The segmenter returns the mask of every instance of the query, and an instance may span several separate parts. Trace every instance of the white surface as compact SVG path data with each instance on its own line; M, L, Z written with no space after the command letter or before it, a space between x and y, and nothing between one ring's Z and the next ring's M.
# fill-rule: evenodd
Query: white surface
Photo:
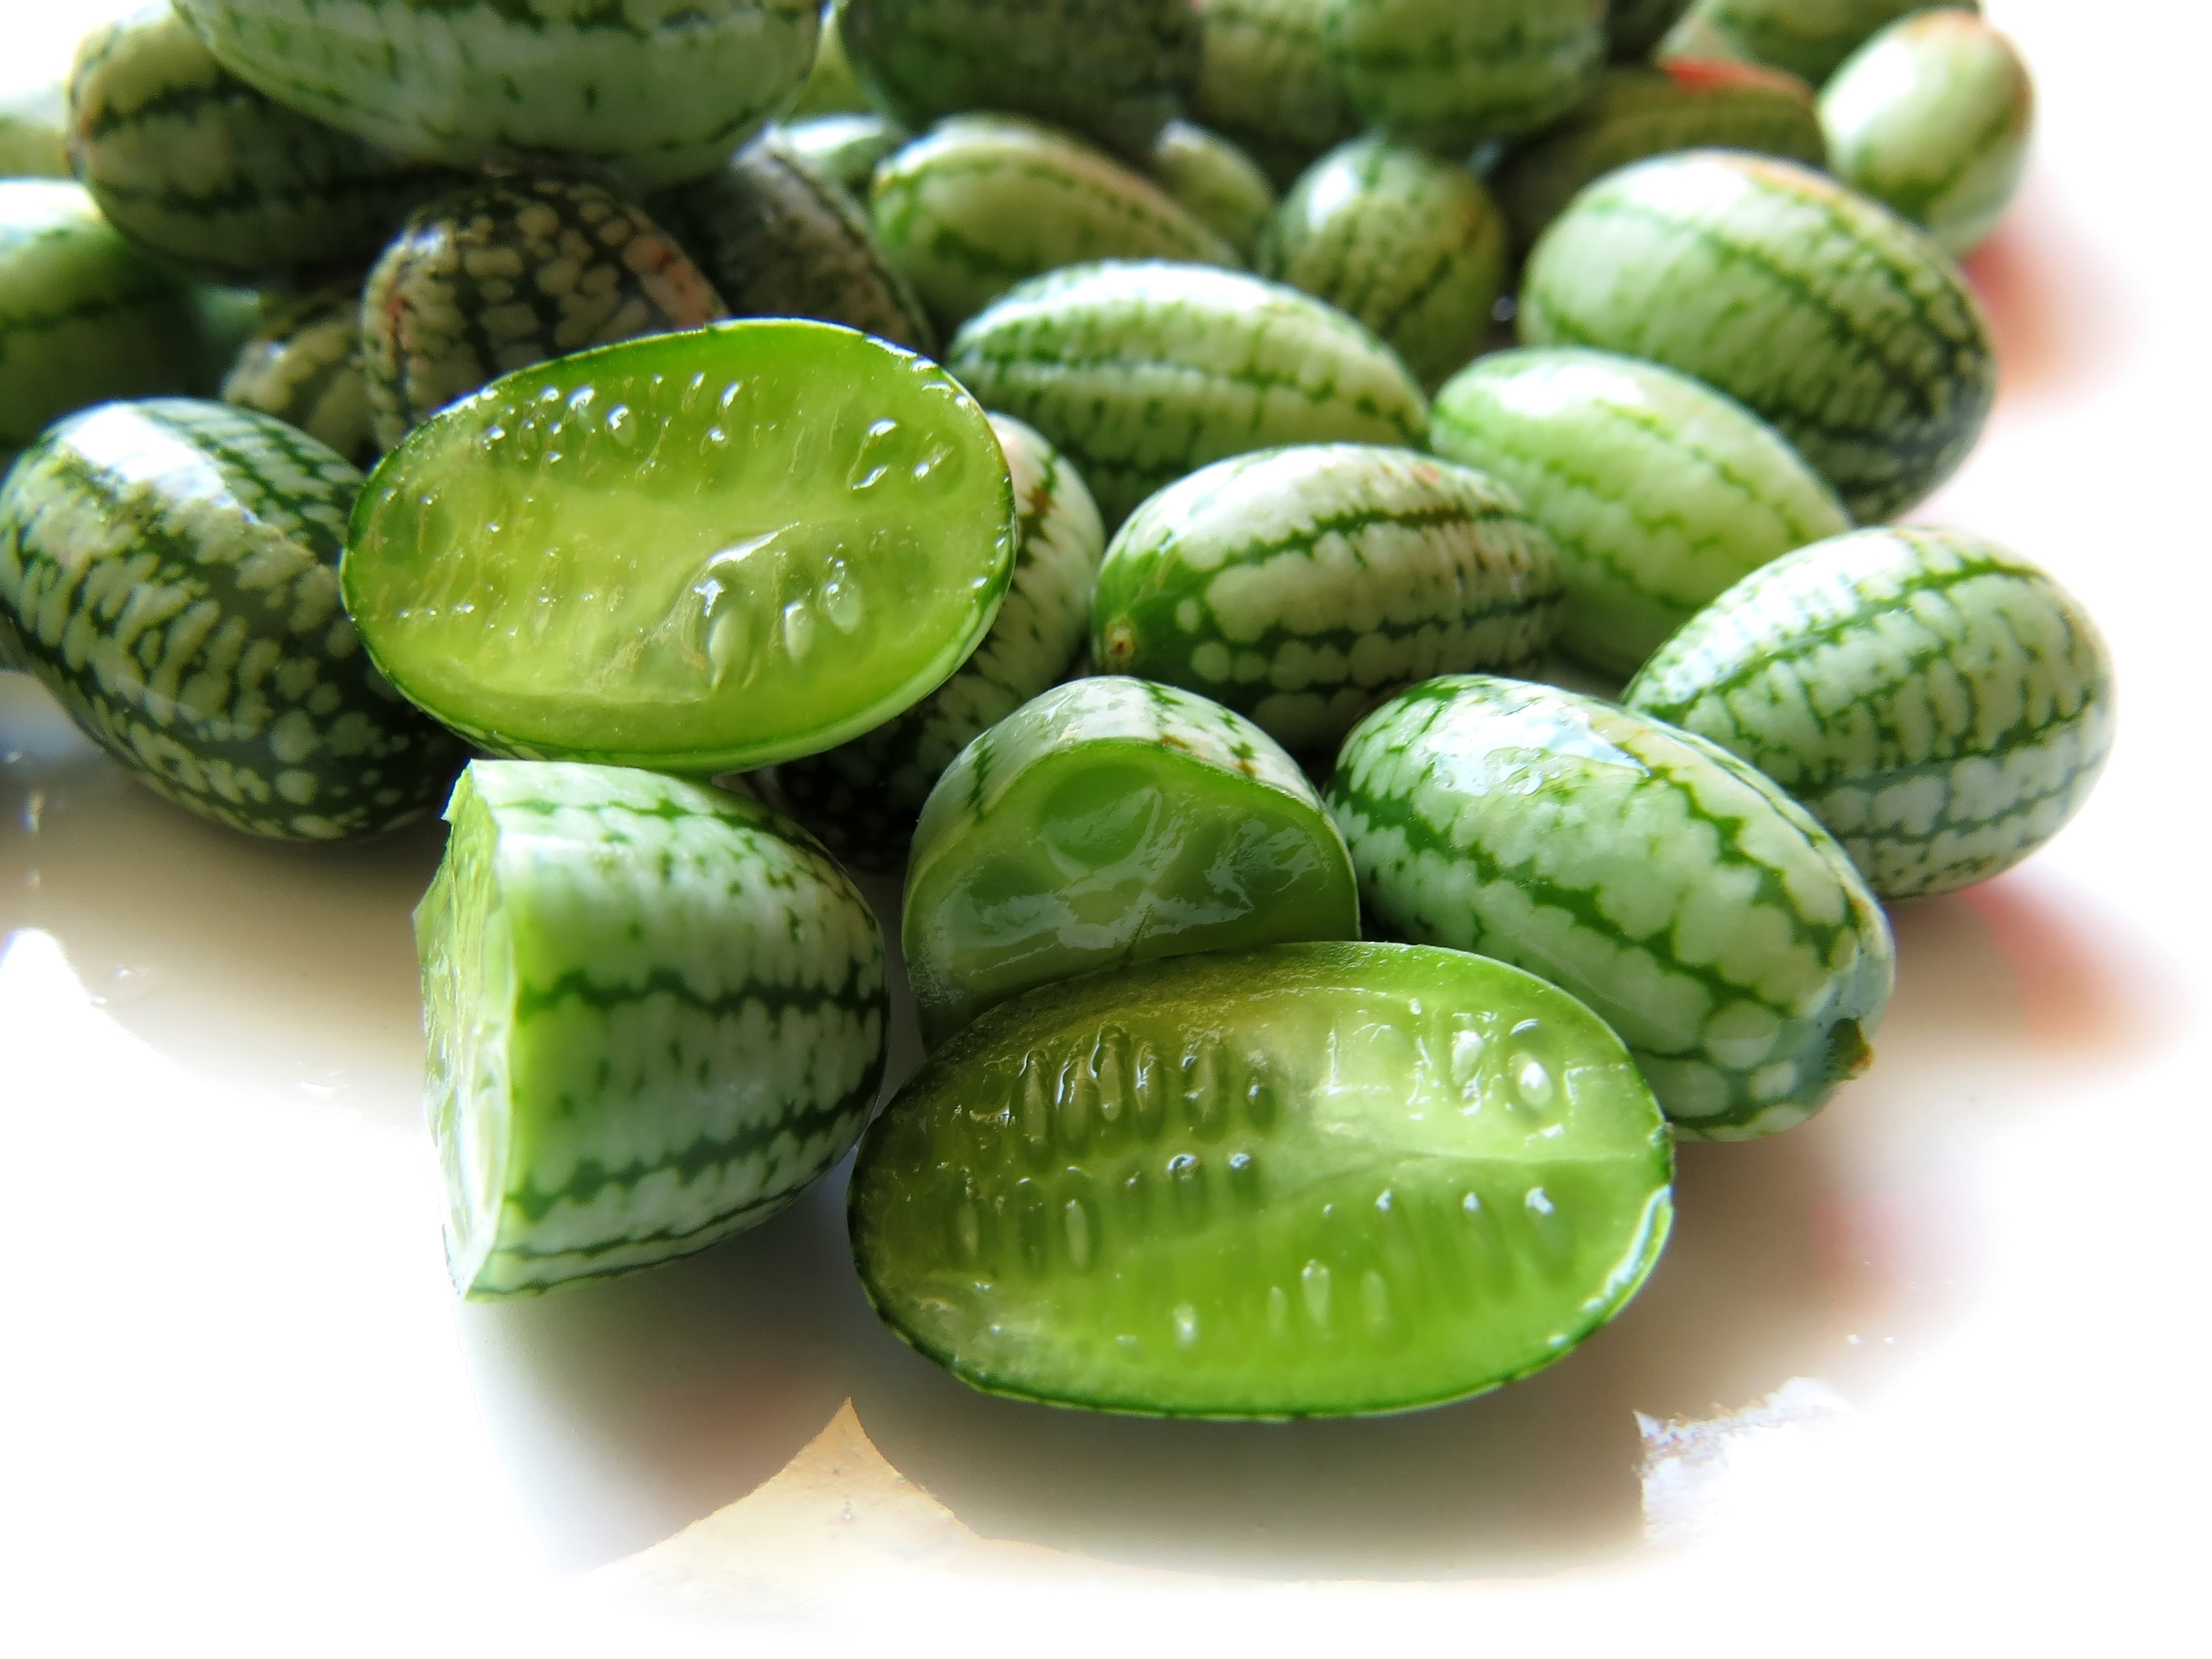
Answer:
M1019 1627L1024 1649L1089 1648L1131 1634L1178 1652L1275 1633L1297 1652L1412 1636L1460 1652L1528 1644L1734 1651L2181 1650L2203 1637L2207 1226L2212 1226L2203 681L2207 639L2205 269L2195 176L2207 31L2193 6L1991 3L2036 67L2044 97L2037 168L2013 223L1975 264L2004 349L2004 394L1982 449L1923 516L1975 527L2047 564L2101 619L2121 665L2120 743L2100 793L2056 846L1996 884L1900 911L1901 983L1871 1072L1805 1129L1751 1146L1684 1149L1677 1234L1653 1282L1620 1321L1553 1370L1478 1401L1398 1419L1291 1426L1171 1425L1087 1418L974 1396L895 1342L860 1302L832 1190L694 1261L522 1304L462 1307L443 1283L432 1170L415 1092L420 1055L408 913L437 855L432 830L356 852L259 847L167 808L90 754L20 678L0 691L0 1646L27 1653L191 1649L221 1633L229 1652L510 1650L530 1608L553 1606L547 1639L636 1630L653 1609L576 1601L575 1579L753 1493L851 1402L882 1457L981 1538L1043 1547L903 1559L825 1551L814 1590L758 1607L769 1646L975 1645ZM37 56L8 0L9 75Z

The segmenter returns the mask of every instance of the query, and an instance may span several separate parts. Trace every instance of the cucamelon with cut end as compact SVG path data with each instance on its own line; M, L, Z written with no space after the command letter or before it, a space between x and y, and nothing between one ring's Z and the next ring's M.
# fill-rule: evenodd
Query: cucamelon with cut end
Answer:
M361 283L347 280L301 295L271 313L240 351L220 391L224 401L275 416L309 434L364 470L374 465L380 451L374 434L362 358Z
M1541 685L1482 677L1443 677L1409 690L1375 713L1346 739L1327 796L1351 849L1366 904L1382 926L1417 942L1449 945L1516 964L1578 997L1622 1036L1680 1135L1740 1140L1786 1128L1810 1116L1839 1082L1863 1069L1894 981L1894 946L1880 907L1842 848L1781 787L1705 739L1603 702Z
M1298 1418L1401 1411L1480 1393L1556 1362L1630 1300L1657 1259L1671 1224L1672 1139L1648 1088L1611 1030L1571 997L1513 967L1455 951L1401 945L1288 944L1110 969L1030 994L987 1013L927 1060L862 1138L848 1200L855 1260L870 1302L899 1336L973 1386L993 1393L1113 1412L1200 1418Z
M155 790L192 811L249 833L289 840L327 841L381 833L434 810L464 755L459 744L402 701L373 667L342 605L337 567L348 512L362 482L359 471L326 447L273 417L221 404L162 399L103 404L58 423L16 463L0 489L0 612L12 620L25 663L95 742Z
M1749 571L1796 548L1848 531L1851 523L1832 489L1774 429L1737 403L1688 376L1646 361L1577 348L1549 347L1490 354L1471 364L1440 389L1431 411L1431 445L1437 453L1504 482L1557 547L1565 586L1558 643L1587 664L1624 678L1633 673L1674 630Z
M1101 568L1092 624L1092 659L1099 669L1181 685L1234 708L1292 752L1327 754L1381 700L1412 681L1476 669L1526 672L1542 659L1560 600L1559 562L1548 537L1492 477L1402 448L1329 444L1275 449L1214 463L1150 498L1121 527Z
M932 789L916 830L904 889L902 947L926 1042L939 1042L984 1010L1034 987L1115 964L1289 940L1358 938L1357 886L1343 844L1297 763L1249 720L1199 695L1126 676L1074 680L1033 700L976 737Z
M1927 9L1930 0L1696 0L1681 24L1684 33L1718 43L1731 55L1788 70L1818 88L1869 37L1901 17ZM1946 8L1979 10L1978 0L1941 0Z
M1589 346L1657 361L1707 382L1768 420L1832 483L1856 519L1878 521L1911 507L1952 473L1974 443L1994 399L1996 368L1986 321L1955 265L1923 232L1879 204L1797 163L1727 151L1694 150L1651 159L1607 175L1579 195L1537 242L1522 287L1517 319L1524 344Z
M471 1297L498 1297L648 1266L702 1249L772 1215L835 1164L855 1138L878 1091L885 1058L884 953L878 924L848 876L803 831L753 800L704 786L622 768L476 760L453 792L447 854L416 915L428 1048L426 1104L445 1177L447 1257L456 1287Z
M1425 440L1428 414L1423 392L1388 344L1341 311L1291 289L1238 272L1166 263L1108 261L1058 270L1022 283L963 325L949 347L946 367L987 405L1026 421L1069 456L1085 481L1110 532L1147 495L1214 459L1291 443L1345 441L1419 447Z
M1956 531L1901 528L1863 531L1804 548L1744 579L1692 618L1649 663L1624 695L1626 706L1712 740L1784 787L1834 834L1879 895L1900 899L1946 891L1997 875L2055 836L2087 799L2111 747L2114 716L2110 653L2084 608L2039 568L1986 541Z
M1571 108L1593 84L1607 58L1607 0L1325 0L1323 41L1328 63L1355 110L1368 125L1394 139L1457 158L1486 141L1512 137L1540 127Z
M1327 62L1322 35L1327 0L1196 0L1204 41L1203 66L1192 100L1192 114L1247 150L1279 187L1286 187L1318 155L1356 134L1360 124Z
M1150 156L1150 175L1163 191L1231 245L1240 258L1249 262L1256 248L1261 231L1277 204L1276 193L1265 172L1244 151L1230 140L1194 123L1178 118L1164 127Z

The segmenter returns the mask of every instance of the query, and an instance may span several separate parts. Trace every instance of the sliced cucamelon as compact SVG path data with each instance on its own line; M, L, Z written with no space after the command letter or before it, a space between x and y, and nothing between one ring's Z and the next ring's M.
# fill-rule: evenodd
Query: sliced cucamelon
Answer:
M1672 1139L1647 1086L1612 1031L1571 997L1512 967L1455 951L1403 945L1288 944L1114 969L1035 992L985 1014L927 1060L863 1137L848 1199L855 1258L869 1300L897 1334L976 1389L1120 1413L1215 1418L1295 1418L1400 1411L1480 1393L1557 1361L1628 1302L1658 1258L1671 1224Z
M380 667L411 698L487 749L517 757L592 760L709 776L829 748L879 725L935 688L969 656L994 619L1010 576L1018 527L1006 465L981 409L936 365L860 332L807 320L748 319L583 352L510 375L428 422L379 468L355 512L343 570L347 604Z
M1276 193L1265 172L1244 151L1229 139L1187 120L1176 119L1163 128L1150 155L1150 175L1164 191L1227 242L1241 259L1249 261L1256 248L1261 231L1277 204Z
M849 878L803 832L756 801L707 787L624 768L476 760L461 777L445 814L452 826L443 861L416 915L428 1048L426 1104L445 1177L447 1257L456 1287L471 1297L495 1297L647 1266L701 1249L770 1216L833 1164L851 1144L875 1100L884 1064L887 1006L881 929Z
M1820 88L1858 47L1878 31L1904 15L1927 9L1929 0L1697 0L1683 21L1683 31L1719 44L1731 55L1787 70ZM1978 11L1978 0L1942 0L1946 8Z
M950 345L946 366L988 405L1026 421L1070 456L1091 489L1109 532L1147 495L1216 459L1291 443L1345 441L1419 447L1426 438L1427 409L1421 390L1390 348L1350 316L1287 287L1237 272L1167 263L1108 261L1058 270L1022 283L965 325Z
M1361 118L1388 137L1458 159L1479 144L1531 131L1570 109L1593 84L1607 58L1607 0L1325 0L1324 47L1329 65Z
M361 283L350 279L300 295L271 313L242 349L220 390L224 401L274 416L315 437L364 470L374 465L381 449L374 434L362 359Z
M1549 538L1509 491L1482 473L1411 451L1367 446L1329 445L1279 448L1212 464L1150 498L1121 527L1101 568L1093 612L1092 659L1099 669L1181 685L1237 710L1292 752L1328 754L1357 721L1401 686L1447 672L1530 670L1543 658L1562 592L1559 562Z
M1626 678L1689 617L1751 570L1793 549L1848 531L1851 523L1831 487L1765 422L1699 381L1653 362L1577 348L1549 347L1492 353L1472 363L1440 389L1432 409L1431 442L1437 453L1504 481L1556 545L1565 582L1558 643L1591 666Z
M1403 693L1364 721L1346 740L1327 797L1358 870L1363 896L1380 925L1416 942L1444 945L1516 963L1576 995L1620 1033L1681 1135L1738 1140L1787 1128L1810 1116L1839 1082L1862 1071L1893 984L1895 952L1883 913L1841 847L1774 781L1705 739L1601 701L1541 685L1482 677L1441 677Z
M16 463L0 489L0 613L12 621L22 660L94 741L155 790L198 814L250 833L290 840L325 841L381 833L434 811L463 755L459 744L401 700L372 667L341 605L337 567L348 512L362 482L357 470L319 442L270 416L221 404L161 399L103 404L58 423Z
M1286 187L1318 155L1358 132L1360 124L1326 58L1322 33L1327 0L1196 0L1204 41L1203 64L1191 106L1196 118L1245 149L1280 187Z
M781 148L822 176L836 183L861 203L866 202L875 169L881 161L911 140L912 135L904 128L878 114L826 114L790 122L774 130Z
M1517 316L1524 343L1587 345L1658 361L1717 386L1770 422L1832 483L1856 519L1878 521L1914 505L1951 473L1970 449L1994 400L1996 366L1981 308L1953 263L1924 234L1887 209L1796 163L1728 151L1694 150L1655 158L1607 175L1580 194L1538 241L1523 281Z
M922 811L906 879L902 940L926 1042L939 1042L983 1010L1039 985L1122 963L1289 940L1357 939L1358 892L1343 844L1297 763L1245 719L1197 694L1121 676L1075 680L1031 701L970 742L939 780Z
M1983 539L1954 531L1913 528L1863 531L1805 548L1751 574L1692 619L1639 673L1624 697L1626 706L1711 739L1782 784L1834 834L1879 895L1899 899L1949 890L1993 876L2028 856L2069 821L2090 793L2111 745L2114 710L2110 654L2081 605L2038 568Z

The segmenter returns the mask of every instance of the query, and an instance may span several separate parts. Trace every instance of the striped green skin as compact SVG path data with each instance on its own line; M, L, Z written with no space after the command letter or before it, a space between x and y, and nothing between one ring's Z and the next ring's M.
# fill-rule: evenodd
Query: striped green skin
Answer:
M1480 350L1505 274L1506 223L1485 186L1468 169L1377 136L1352 140L1324 155L1297 181L1265 229L1256 262L1259 272L1327 301L1368 325L1389 343L1425 388L1432 388Z
M1656 360L1706 381L1768 420L1832 483L1856 520L1879 521L1911 507L1953 472L1974 443L1994 399L1996 367L1985 319L1954 263L1920 231L1881 206L1797 164L1732 152L1700 150L1655 158L1608 175L1585 190L1542 236L1531 256L1520 296L1519 331L1527 345L1582 344Z
M1720 42L1734 55L1787 70L1817 87L1825 82L1855 50L1878 31L1902 16L1926 9L1929 0L1695 0L1684 25ZM1948 7L1978 11L1978 0L1941 0Z
M1820 94L1820 114L1838 178L1921 225L1954 257L1968 253L1993 231L2012 201L2026 165L2033 120L2033 88L2027 66L2010 40L1969 12L1938 9L1907 18L1877 33L1833 76Z
M374 431L362 358L360 283L347 281L324 286L295 299L274 313L242 349L220 390L223 401L276 416L314 437L364 470L374 465L380 450Z
M1099 669L1183 686L1237 709L1293 753L1331 754L1349 729L1395 689L1438 674L1488 669L1522 673L1542 660L1560 604L1560 563L1549 539L1510 492L1481 473L1408 450L1329 444L1278 449L1214 463L1152 497L1121 527L1101 568L1093 612L1092 656Z
M1035 993L985 1016L927 1061L862 1138L848 1200L855 1261L871 1304L900 1336L979 1389L1093 1409L1185 1417L1282 1419L1401 1411L1481 1392L1554 1363L1631 1298L1657 1257L1671 1225L1672 1135L1618 1039L1587 1009L1526 973L1465 953L1400 945L1287 945L1108 971Z
M12 616L27 665L93 739L158 793L201 815L256 836L325 842L382 833L433 811L463 757L459 742L408 706L373 669L340 603L337 562L360 472L327 447L272 417L219 404L166 399L104 404L58 423L16 464L0 491L0 611Z
M864 214L842 188L823 176L773 132L738 150L720 171L654 199L651 210L695 259L730 309L737 316L793 316L842 324L927 355L936 350L936 336L914 291L876 241Z
M1544 348L1492 354L1470 365L1439 391L1432 412L1431 442L1437 453L1486 472L1510 486L1557 546L1565 586L1558 643L1587 664L1626 678L1680 625L1747 573L1791 550L1848 531L1851 523L1832 489L1771 428L1735 402L1688 377L1648 362L1574 348Z
M1691 0L1609 0L1607 25L1609 55L1616 63L1644 59L1687 10Z
M1182 112L1200 70L1200 40L1190 0L836 0L841 37L851 67L875 106L917 132L945 116L986 109L1052 122L1134 161L1142 161L1164 122Z
M1894 900L1948 891L1990 878L2028 856L2066 824L2090 793L2111 745L2114 716L2110 654L2086 611L2043 571L1989 542L1956 532L1916 528L1863 531L1802 549L1743 580L1697 616L1654 657L1624 694L1627 706L1703 736L1743 758L1790 792L1834 834L1878 894Z
M819 0L688 0L682 5L533 0L175 0L179 9L229 71L284 106L399 154L463 166L532 157L593 164L612 170L634 189L653 189L708 173L799 88L814 58Z
M446 1177L447 1260L457 1289L477 1299L540 1291L568 1281L629 1271L695 1252L767 1218L832 1166L856 1138L881 1085L888 1018L879 925L847 875L798 827L747 798L649 773L583 764L473 761L453 793L447 855L416 914L428 1040L426 1106Z
M58 82L12 89L0 95L0 179L27 177L67 179L72 176L65 146L67 102L65 88Z
M872 113L818 116L781 125L774 131L781 148L820 175L837 184L860 201L866 200L876 167L913 137L906 129L882 116Z
M1150 175L1164 191L1231 246L1240 259L1249 262L1256 250L1261 230L1278 204L1273 185L1253 158L1229 139L1188 121L1176 119L1164 126L1150 156Z
M1133 678L1110 676L1074 680L1032 700L973 740L931 791L915 835L903 894L902 945L926 1043L938 1043L987 1009L1033 988L1108 966L1284 941L1357 939L1359 898L1343 843L1297 763L1249 720L1199 695Z
M934 318L951 331L1025 277L1101 258L1157 258L1236 267L1243 263L1231 246L1147 178L1090 144L1029 121L990 115L948 118L884 162L874 175L872 220L888 258L909 279Z
M1327 0L1196 0L1204 40L1203 66L1192 100L1193 115L1240 145L1263 167L1278 186L1285 188L1322 153L1358 132L1360 122L1328 66L1322 38Z
M921 808L936 781L966 744L1068 674L1084 647L1104 534L1090 494L1066 459L1033 429L1006 416L991 416L1011 473L1020 525L1012 582L989 632L970 657L940 688L893 720L849 744L775 768L775 787L785 804L840 857L861 868L888 869L902 866Z
M432 414L505 374L590 347L696 326L729 315L720 296L684 252L641 208L587 180L520 176L483 181L427 205L415 214L370 271L362 303L363 365L375 434L386 450Z
M1665 68L1611 68L1588 97L1559 121L1512 148L1489 176L1490 187L1510 223L1516 251L1523 253L1580 190L1601 175L1642 159L1681 149L1708 147L1756 151L1823 166L1827 152L1809 87L1781 73L1749 65L1676 63Z
M785 112L784 119L799 120L823 115L869 112L870 106L844 52L833 5L823 0L814 58L796 98Z
M1365 720L1347 739L1328 791L1329 808L1350 847L1370 912L1401 937L1492 956L1542 976L1588 1004L1623 1037L1680 1134L1707 1139L1743 1139L1789 1127L1811 1115L1838 1082L1863 1069L1894 980L1894 949L1882 912L1841 848L1780 787L1707 741L1595 699L1522 681L1448 676L1411 689Z
M1296 290L1239 273L1164 263L1103 262L1055 271L1019 285L958 331L948 351L947 368L986 404L1030 422L1070 457L1091 489L1109 532L1146 496L1212 459L1297 442L1370 442L1419 447L1427 436L1427 407L1421 390L1387 345L1352 318Z
M190 288L123 240L82 186L62 180L0 179L0 462L30 442L56 416L111 398L182 392L194 389L204 368L200 318Z
M70 152L74 168L113 225L142 246L197 274L246 280L304 264L336 264L373 258L416 204L447 182L447 175L418 163L404 161L272 101L224 70L182 17L164 0L158 6L92 33L79 49L70 86Z
M1363 121L1389 137L1457 158L1478 144L1534 131L1570 109L1589 89L1606 60L1606 0L1325 0L1323 40L1327 61Z

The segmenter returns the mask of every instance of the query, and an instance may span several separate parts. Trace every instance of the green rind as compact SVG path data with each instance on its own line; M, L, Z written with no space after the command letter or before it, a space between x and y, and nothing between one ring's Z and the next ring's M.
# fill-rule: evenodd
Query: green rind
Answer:
M1377 702L1407 684L1478 668L1525 673L1542 660L1562 593L1558 559L1549 539L1510 493L1481 473L1407 450L1333 444L1267 451L1212 464L1151 498L1121 527L1101 568L1092 624L1092 659L1100 669L1182 686L1237 710L1293 753L1328 753Z
M1695 0L1681 27L1720 42L1732 55L1788 70L1816 87L1821 86L1857 47L1878 31L1902 16L1927 9L1929 0ZM1941 0L1948 8L1979 10L1979 0Z
M416 915L428 1042L426 1104L446 1176L447 1256L458 1289L479 1299L538 1291L566 1281L633 1270L698 1250L767 1218L834 1164L856 1137L881 1085L888 1013L881 930L850 878L799 829L745 798L647 773L582 765L474 761L453 793L447 855Z
M1531 131L1570 109L1595 81L1606 59L1606 0L1325 0L1323 40L1326 60L1352 106L1367 125L1394 139L1457 158L1482 143Z
M1261 230L1278 203L1274 188L1255 161L1229 139L1187 120L1176 119L1163 128L1149 159L1151 177L1165 193L1229 244L1240 258L1249 263L1255 252Z
M1376 712L1347 738L1327 798L1360 875L1363 898L1381 923L1403 937L1492 956L1542 976L1587 1003L1622 1036L1680 1134L1698 1139L1741 1139L1790 1127L1815 1112L1838 1083L1862 1068L1894 981L1894 949L1882 912L1843 850L1779 786L1708 741L1596 700L1522 682L1449 676L1412 689Z
M1747 577L1698 615L1644 668L1623 696L1626 706L1693 732L1730 750L1791 792L1836 836L1877 893L1895 900L1952 890L2009 869L2053 836L2087 799L2110 749L2115 717L2110 654L2087 611L2043 571L1986 541L1956 532L1917 528L1865 531L1807 547Z
M222 400L275 416L318 439L361 468L373 466L379 454L362 361L361 285L346 280L301 295L271 314L240 352L221 388Z
M341 605L337 566L348 510L362 482L359 471L323 445L273 418L223 404L161 400L101 405L57 425L16 464L0 489L0 610L12 616L26 663L95 742L157 792L195 812L249 833L283 839L326 841L378 834L417 819L434 807L463 756L458 743L404 702L372 667Z
M946 367L988 406L1022 418L1068 454L1091 489L1109 532L1146 496L1211 460L1291 443L1345 441L1419 447L1425 441L1428 410L1420 388L1387 345L1352 318L1293 289L1237 272L1164 263L1103 262L1055 271L1018 285L961 329L950 346Z
M1604 177L1579 195L1536 244L1520 294L1519 334L1530 345L1585 345L1657 361L1713 385L1771 422L1832 483L1856 519L1878 521L1912 506L1954 471L1973 444L1995 398L1996 362L1984 315L1954 263L1920 231L1884 208L1796 163L1725 151L1696 150L1651 159Z
M1491 474L1510 488L1557 546L1565 586L1558 643L1589 665L1622 678L1633 673L1675 629L1748 572L1791 550L1850 530L1851 522L1832 490L1771 428L1723 393L1656 363L1576 348L1542 348L1490 354L1470 365L1440 390L1432 410L1431 442L1437 453Z
M1285 188L1322 152L1356 134L1361 124L1328 64L1322 37L1326 0L1196 0L1204 43L1202 70L1191 100L1194 116L1243 148L1267 173L1277 186Z

